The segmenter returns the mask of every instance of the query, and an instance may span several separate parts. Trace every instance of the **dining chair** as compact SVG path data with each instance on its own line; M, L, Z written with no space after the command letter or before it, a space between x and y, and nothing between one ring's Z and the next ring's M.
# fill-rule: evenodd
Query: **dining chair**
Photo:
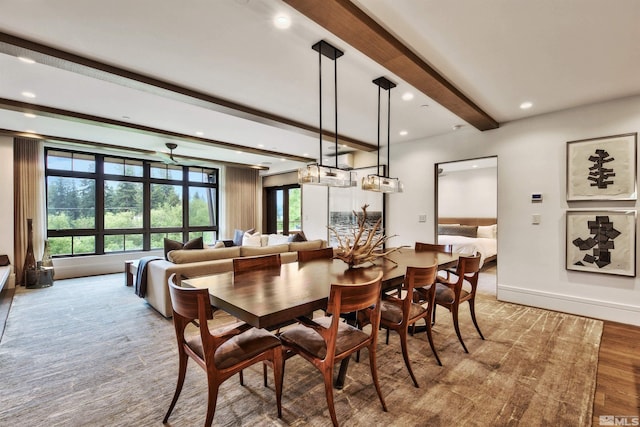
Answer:
M279 253L269 255L235 258L233 260L233 264L234 274L241 274L253 271L279 269L281 266L281 257ZM263 382L265 387L268 387L267 374L267 365L271 366L270 361L265 361L263 365ZM280 325L272 329L279 335ZM286 322L285 325L291 322Z
M233 268L234 274L238 274L251 271L275 268L281 268L281 257L279 253L275 254L265 255L260 256L244 257L233 258Z
M382 272L373 280L360 284L332 284L327 307L327 316L311 319L300 317L299 324L282 332L280 338L284 348L303 357L319 370L323 377L329 413L334 426L338 425L334 406L333 387L333 372L335 364L363 348L368 348L371 374L383 410L388 411L379 385L376 362L377 333L380 321L380 297ZM371 324L370 333L341 321L339 314L356 311Z
M442 253L449 254L449 255L453 253L453 245L449 244L434 244L430 243L416 242L414 247L415 251L429 251ZM440 271L445 273L444 277L437 275L436 280L440 279L449 280L451 271L446 269Z
M412 370L409 356L407 339L409 326L414 325L420 320L424 320L428 340L438 365L443 366L434 347L431 328L431 320L435 297L435 283L438 266L434 266L422 268L418 267L407 267L401 294L405 297L388 296L381 301L381 317L380 326L387 329L386 343L389 343L389 331L394 330L399 334L403 357L406 365L415 387L420 387ZM421 287L425 292L427 299L421 304L414 302L413 294L416 287Z
M468 302L473 323L482 340L485 339L478 325L475 314L475 300L478 282L481 255L479 253L473 256L460 256L454 273L457 278L455 281L440 281L436 284L435 299L435 303L433 311L433 322L435 322L437 304L446 307L452 314L454 326L456 333L465 353L469 353L462 338L459 327L459 307L461 303Z
M193 359L207 374L208 390L208 400L205 426L211 426L215 411L219 386L226 380L237 373L240 373L240 382L243 386L242 370L249 366L262 361L269 361L274 367L276 398L278 417L281 417L282 372L283 368L282 347L278 338L266 331L254 328L243 322L237 322L214 330L210 330L210 324L213 319L213 313L207 289L191 288L183 288L175 284L175 274L171 274L168 281L173 312L173 320L178 347L179 371L175 394L162 423L167 423L177 401L184 383L189 358Z
M323 248L310 250L302 250L297 252L297 258L298 262L305 262L317 259L332 259L334 256L334 252L332 247Z

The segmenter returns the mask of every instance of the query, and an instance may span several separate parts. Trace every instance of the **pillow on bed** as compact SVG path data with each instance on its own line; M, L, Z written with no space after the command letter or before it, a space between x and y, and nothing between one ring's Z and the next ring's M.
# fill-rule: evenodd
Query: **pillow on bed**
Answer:
M492 224L494 225L484 226L478 226L477 233L477 237L480 238L486 238L495 239L496 237L496 228L497 228L496 224Z
M456 225L440 224L438 227L438 235L455 235L473 238L477 237L478 226Z

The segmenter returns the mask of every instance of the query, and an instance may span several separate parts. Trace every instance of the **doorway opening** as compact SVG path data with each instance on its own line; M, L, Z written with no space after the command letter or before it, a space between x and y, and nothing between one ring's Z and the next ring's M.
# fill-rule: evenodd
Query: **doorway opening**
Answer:
M438 244L452 244L454 252L469 254L481 253L482 273L480 276L479 291L496 295L498 218L497 217L497 155L435 164L435 196L436 240Z

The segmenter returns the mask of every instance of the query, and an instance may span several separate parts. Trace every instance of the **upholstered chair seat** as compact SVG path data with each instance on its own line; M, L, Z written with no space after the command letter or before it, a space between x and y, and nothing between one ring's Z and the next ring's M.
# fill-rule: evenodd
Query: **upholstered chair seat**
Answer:
M452 304L455 300L455 294L454 290L447 286L441 283L437 283L436 290L436 303L445 303ZM463 302L470 294L467 290L461 289L460 294L460 298Z
M224 369L251 358L272 348L280 346L280 340L272 334L262 329L251 329L233 337L226 341L217 348L214 354L214 362L218 369ZM204 354L201 337L199 331L194 334L185 335L186 344L200 357L204 359ZM244 323L240 322L230 326L210 331L214 335L224 334L224 332L241 326Z
M312 329L301 325L296 325L282 333L280 337L283 342L292 342L297 344L301 348L311 355L320 359L324 359L327 353L327 349L326 342L319 333ZM361 330L344 322L338 323L338 333L336 343L335 354L340 354L348 350L365 342L369 339L369 335ZM313 321L323 327L330 328L332 319L329 315L324 317L314 318Z
M403 319L403 307L385 300L383 300L381 306L381 318L387 321L395 323L400 323ZM409 310L409 318L414 318L426 312L428 309L419 304L415 303L411 303Z

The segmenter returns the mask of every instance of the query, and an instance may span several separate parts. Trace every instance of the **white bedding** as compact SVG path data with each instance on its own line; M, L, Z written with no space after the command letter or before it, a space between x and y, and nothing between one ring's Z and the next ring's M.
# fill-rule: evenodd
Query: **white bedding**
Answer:
M485 238L475 238L453 235L438 235L438 244L449 244L453 245L453 252L456 253L473 255L479 252L481 255L481 266L483 265L485 258L497 255L497 239Z

